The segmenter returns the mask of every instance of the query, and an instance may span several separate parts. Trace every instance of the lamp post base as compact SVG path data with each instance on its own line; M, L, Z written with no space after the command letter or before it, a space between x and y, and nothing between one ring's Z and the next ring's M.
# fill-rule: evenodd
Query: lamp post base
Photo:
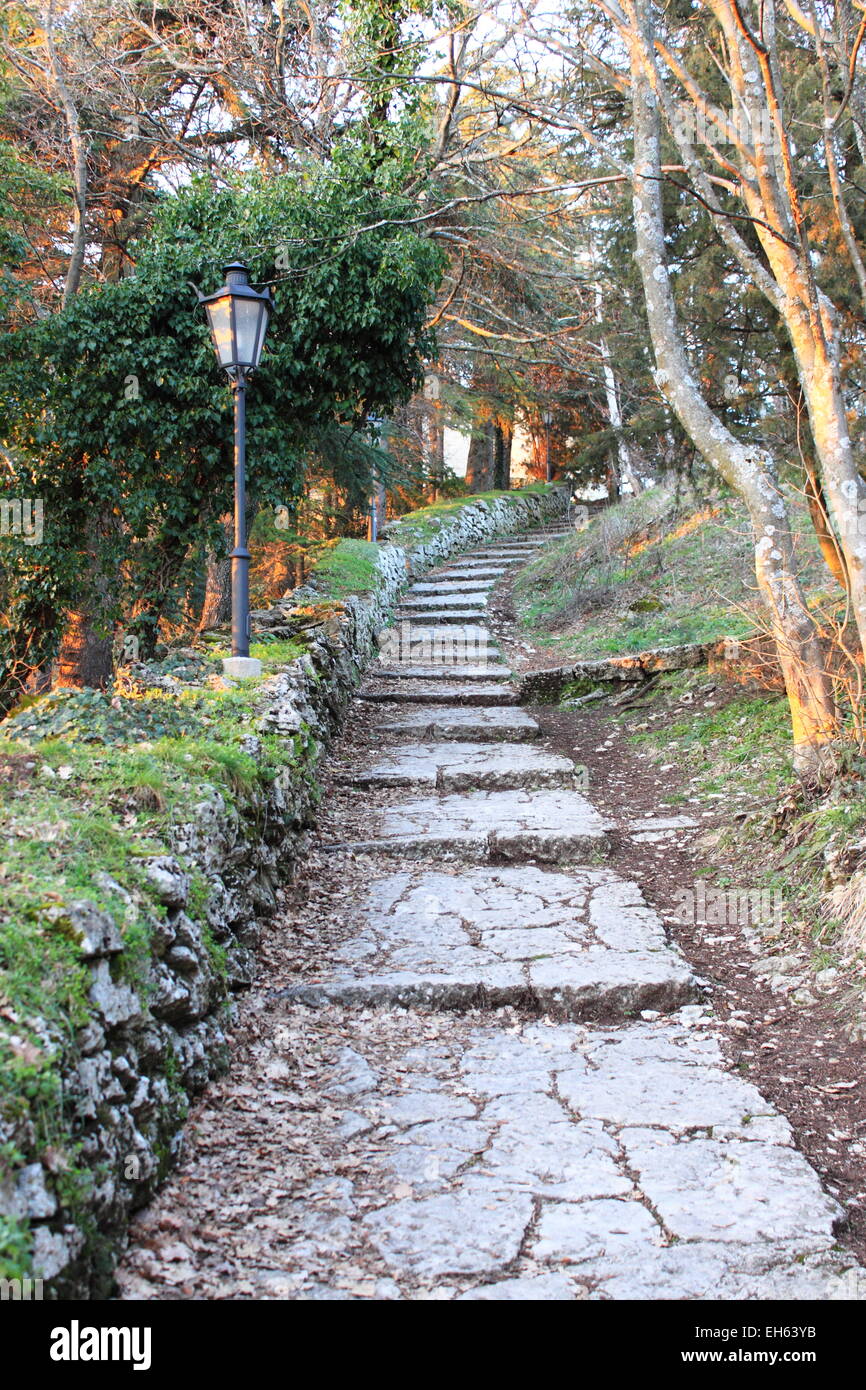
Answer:
M223 671L225 676L237 680L260 676L262 672L262 663L259 659L247 657L235 656L222 659Z

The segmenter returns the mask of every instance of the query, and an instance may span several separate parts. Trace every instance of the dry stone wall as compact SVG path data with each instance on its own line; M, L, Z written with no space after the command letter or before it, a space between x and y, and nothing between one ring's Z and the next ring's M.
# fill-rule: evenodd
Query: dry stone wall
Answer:
M393 523L376 553L376 582L371 591L334 601L314 574L307 586L256 619L260 630L303 632L306 652L264 683L243 751L258 761L266 734L294 741L296 757L273 781L228 799L214 786L206 788L192 818L171 827L164 853L151 855L144 867L158 910L143 914L149 947L137 961L119 927L125 909L141 921L143 907L127 884L107 879L105 902L75 901L58 907L64 926L77 942L88 979L91 1019L69 1040L43 1034L44 1047L58 1051L63 1078L60 1125L74 1140L76 1171L55 1171L51 1151L40 1153L36 1133L13 1135L24 1160L0 1190L0 1215L30 1227L33 1272L48 1297L104 1297L110 1292L113 1267L132 1212L146 1202L178 1157L189 1100L226 1066L233 991L251 981L263 922L275 906L277 889L301 851L317 799L317 764L338 728L391 609L409 579L452 554L497 536L532 527L563 513L567 496L563 490L475 503L442 513L436 524ZM0 1128L0 1144L13 1139Z

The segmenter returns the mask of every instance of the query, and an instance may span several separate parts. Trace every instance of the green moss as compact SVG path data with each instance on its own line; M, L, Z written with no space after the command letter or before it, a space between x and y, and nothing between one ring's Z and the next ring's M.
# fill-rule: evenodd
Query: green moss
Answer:
M250 656L258 659L262 662L264 674L271 674L280 668L287 665L305 654L307 650L306 644L298 639L279 639L263 634L258 640L250 645ZM230 655L230 647L214 647L213 654L214 660L219 662Z
M600 688L598 680L590 677L583 677L566 683L559 694L558 699L563 705L592 693Z
M127 985L135 991L145 1006L150 994L149 972L153 957L151 932L147 922L139 917L134 920L126 923L122 933L124 950L111 964L112 976L116 981Z
M228 980L228 957L225 947L218 943L213 936L210 924L205 920L199 919L203 938L213 970L217 977L226 985Z

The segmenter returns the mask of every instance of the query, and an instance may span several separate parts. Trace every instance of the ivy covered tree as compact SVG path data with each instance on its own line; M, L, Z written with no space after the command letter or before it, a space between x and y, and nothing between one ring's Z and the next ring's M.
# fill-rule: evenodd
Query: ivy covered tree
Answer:
M172 619L204 540L215 541L232 489L230 399L192 286L211 292L221 281L223 264L240 256L249 263L254 281L273 284L276 300L266 353L249 401L250 492L258 504L284 505L302 492L306 458L337 429L359 430L370 412L383 414L410 397L422 380L422 361L435 350L425 320L443 268L440 249L405 225L409 210L404 196L390 189L387 168L371 181L368 164L347 148L329 166L311 165L279 177L240 176L218 186L203 177L163 202L151 231L136 246L135 275L80 291L62 312L4 337L0 370L2 426L18 496L41 499L45 524L41 545L24 545L12 536L2 546L10 597L2 638L0 685L7 706L32 672L54 658L65 623L81 648L78 676L98 684L108 672L111 639L118 623L138 638L144 653L153 648L161 620Z

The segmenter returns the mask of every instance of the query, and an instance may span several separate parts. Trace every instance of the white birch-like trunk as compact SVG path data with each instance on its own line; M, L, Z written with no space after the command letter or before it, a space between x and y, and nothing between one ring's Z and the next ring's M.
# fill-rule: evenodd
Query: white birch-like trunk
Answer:
M606 402L610 424L616 439L617 453L621 475L630 483L634 496L643 491L643 486L637 473L628 443L623 432L622 418L617 381L612 366L610 354L606 340L600 336L598 345L604 380ZM595 311L596 323L601 325L603 321L601 285L595 284Z

